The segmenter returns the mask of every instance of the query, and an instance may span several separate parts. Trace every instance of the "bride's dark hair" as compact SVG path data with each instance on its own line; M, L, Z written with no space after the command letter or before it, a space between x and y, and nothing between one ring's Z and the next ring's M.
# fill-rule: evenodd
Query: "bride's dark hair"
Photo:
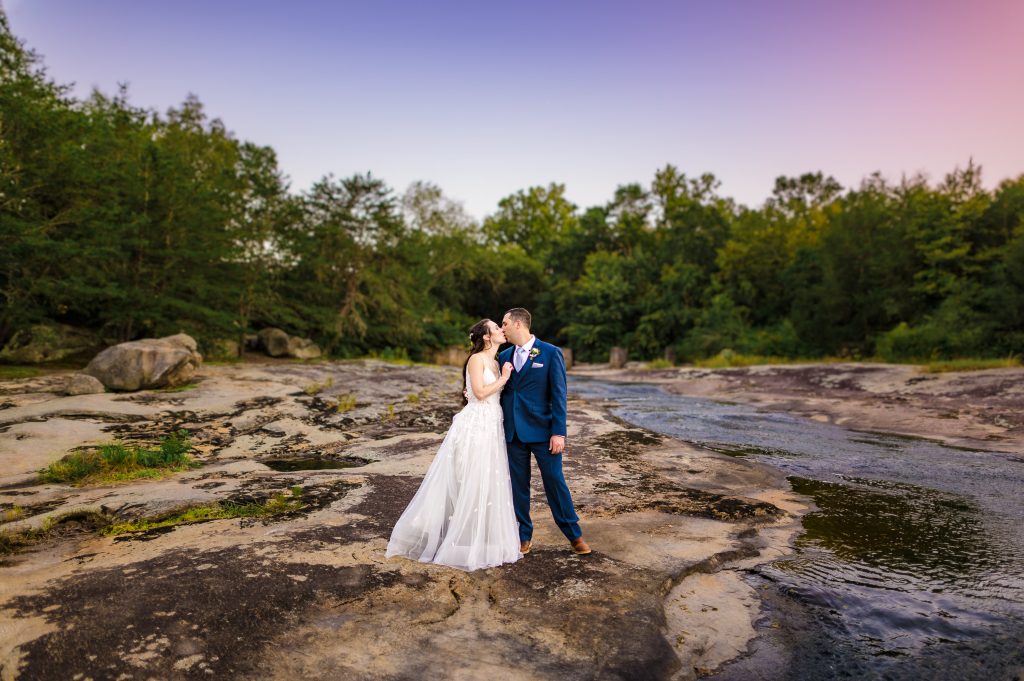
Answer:
M466 371L468 364L469 358L473 355L484 350L486 343L486 338L490 333L489 329L490 319L483 319L472 326L469 331L469 339L472 347L463 366L463 370L462 374L463 378L462 405L468 404L468 400L465 395L467 386Z

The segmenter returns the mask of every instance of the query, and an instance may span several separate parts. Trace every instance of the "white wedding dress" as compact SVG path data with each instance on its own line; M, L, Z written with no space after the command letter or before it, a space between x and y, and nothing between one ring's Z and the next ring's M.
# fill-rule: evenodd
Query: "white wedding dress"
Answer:
M514 513L499 391L479 401L470 388L467 404L455 417L417 492L394 527L385 556L401 555L421 562L432 562L470 571L516 561L520 558L518 528ZM488 384L498 379L490 369L484 369L484 379Z

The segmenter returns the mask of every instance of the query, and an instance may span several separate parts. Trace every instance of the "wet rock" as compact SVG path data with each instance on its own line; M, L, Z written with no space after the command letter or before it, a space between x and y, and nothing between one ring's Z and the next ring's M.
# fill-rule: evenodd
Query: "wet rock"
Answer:
M105 392L105 387L102 382L93 376L87 374L77 373L69 376L63 389L63 393L68 396L101 393Z
M83 372L100 380L109 389L126 391L174 386L186 383L192 379L202 362L202 357L197 351L196 341L186 334L178 334L158 339L146 339L119 344L103 350L89 364Z

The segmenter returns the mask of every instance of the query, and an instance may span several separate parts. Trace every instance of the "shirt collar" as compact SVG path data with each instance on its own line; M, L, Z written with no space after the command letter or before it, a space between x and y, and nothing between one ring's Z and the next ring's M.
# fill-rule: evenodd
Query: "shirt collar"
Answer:
M527 352L531 350L536 340L535 336L531 335L530 339L526 343L520 347Z

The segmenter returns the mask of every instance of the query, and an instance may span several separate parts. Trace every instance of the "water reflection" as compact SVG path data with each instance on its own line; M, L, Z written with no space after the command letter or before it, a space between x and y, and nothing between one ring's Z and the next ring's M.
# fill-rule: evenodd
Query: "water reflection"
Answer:
M803 519L804 533L797 542L799 547L813 546L829 550L838 558L855 564L857 568L872 576L880 570L893 582L886 587L902 589L912 574L915 588L945 589L951 587L973 591L980 577L997 568L1003 562L980 518L980 510L963 497L909 484L847 477L848 485L798 477L789 477L793 490L811 497L820 510L806 515ZM878 486L888 491L871 490Z
M750 407L672 395L654 386L574 379L569 388L585 397L612 400L616 415L635 424L733 456L756 459L786 471L793 489L812 498L818 509L803 517L804 532L792 557L759 567L750 578L760 588L767 614L752 656L718 672L719 679L860 678L994 679L1024 677L1024 470L1018 456L943 446L930 441L879 433L856 432L802 418L758 412Z

